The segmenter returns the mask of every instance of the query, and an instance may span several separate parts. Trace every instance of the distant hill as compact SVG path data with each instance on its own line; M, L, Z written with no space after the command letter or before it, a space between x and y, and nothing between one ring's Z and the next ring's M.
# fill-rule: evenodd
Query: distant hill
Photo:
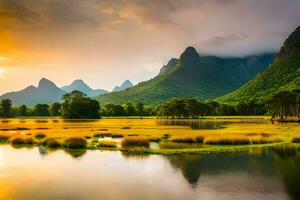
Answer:
M122 91L128 88L130 88L134 86L131 81L127 80L126 80L119 86L113 87L115 88L111 91L113 92L117 92Z
M94 97L99 95L109 93L109 92L103 89L93 89L86 84L83 80L78 80L80 79L73 81L69 86L65 86L60 89L64 90L66 92L71 92L75 90L78 90L84 93L88 96L90 97Z
M267 67L274 60L274 54L266 54L244 57L246 58L224 58L213 56L200 56L193 47L188 47L181 55L179 59L173 58L162 68L158 76L148 81L142 82L135 86L124 91L101 95L96 98L101 104L112 103L121 104L127 102L142 102L146 104L156 104L167 100L173 97L196 97L200 99L205 99L218 97L234 90L255 76L259 72Z
M280 51L277 55L274 61L267 69L260 73L252 80L248 82L244 85L235 91L225 96L218 99L219 101L234 104L236 104L242 101L248 102L251 101L258 101L258 102L266 100L276 93L283 90L287 90L300 89L300 25L286 40L283 45Z
M8 98L11 99L14 105L20 105L24 104L28 106L32 106L41 103L49 104L55 102L60 102L62 97L65 92L56 86L54 83L47 79L44 78L39 81L38 87L32 86L32 85L20 91L7 93L0 96L0 99L4 99Z

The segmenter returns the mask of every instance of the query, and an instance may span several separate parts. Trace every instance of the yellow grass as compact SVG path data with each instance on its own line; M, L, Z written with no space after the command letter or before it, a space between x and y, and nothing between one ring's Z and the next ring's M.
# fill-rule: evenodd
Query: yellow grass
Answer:
M71 120L65 121L61 119L49 119L45 118L41 119L10 119L0 120L0 142L2 137L7 138L22 137L28 137L29 134L34 137L38 134L43 134L47 138L60 138L60 142L69 137L99 137L110 136L123 137L134 136L134 138L141 138L148 141L157 141L161 140L165 141L188 141L201 142L201 137L205 141L219 140L223 137L228 141L235 140L229 143L248 143L245 138L249 139L250 143L262 143L277 142L284 138L290 141L294 138L300 137L300 126L298 123L274 124L270 123L269 117L224 117L211 117L202 121L215 122L224 122L226 127L222 129L196 130L186 126L167 126L158 124L156 119L146 119L108 118L97 120L91 120L76 122Z
M111 148L116 148L117 146L115 141L111 140L102 140L104 141L99 141L98 146L98 147Z

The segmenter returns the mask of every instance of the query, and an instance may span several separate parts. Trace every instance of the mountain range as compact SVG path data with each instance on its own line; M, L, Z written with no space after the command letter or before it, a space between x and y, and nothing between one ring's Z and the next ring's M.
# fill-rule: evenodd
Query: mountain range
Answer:
M132 82L128 80L126 80L119 86L113 87L115 88L111 91L113 92L117 92L122 91L128 88L130 88L134 86Z
M66 92L61 89L48 79L42 78L39 82L37 87L36 87L32 85L22 90L15 92L11 92L4 94L0 97L0 99L7 99L5 98L11 99L13 104L16 105L23 105L32 106L40 103L49 104L61 101L62 96L66 93Z
M274 94L284 90L291 90L300 89L300 25L286 40L283 45L273 62L267 69L258 74L255 78L251 80L241 87L233 92L226 95L216 100L223 102L231 104L236 104L242 101L247 102L253 101L256 102L262 102L270 98Z
M5 98L11 99L14 105L22 105L33 106L37 104L51 104L55 102L62 102L62 96L66 93L70 92L74 90L78 90L84 93L90 97L95 97L99 95L109 93L109 91L101 89L93 89L87 85L84 81L79 79L72 82L70 85L59 88L55 83L43 77L39 82L37 87L32 85L23 89L19 91L6 93L0 96L0 99L7 99ZM125 87L129 87L130 81L126 80L122 85L125 86L119 89L121 90Z
M213 56L200 56L194 47L189 47L181 54L180 58L173 58L164 66L162 68L157 76L148 81L142 82L124 91L111 93L98 96L96 99L102 104L113 103L118 104L122 104L126 102L142 102L145 104L155 104L160 103L174 97L195 97L199 99L208 99L222 96L236 89L254 77L258 73L266 68L273 61L275 54L270 53L259 55L248 56L243 58L225 58Z
M84 93L88 96L90 97L94 97L99 95L109 93L109 91L102 89L93 89L86 84L83 80L78 79L78 80L73 81L69 86L65 86L60 89L64 90L66 92L71 92L75 90L78 90Z

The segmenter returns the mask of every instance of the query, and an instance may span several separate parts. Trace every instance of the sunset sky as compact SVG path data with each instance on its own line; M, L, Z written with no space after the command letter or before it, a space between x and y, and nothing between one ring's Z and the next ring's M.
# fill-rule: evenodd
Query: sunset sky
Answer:
M94 88L101 88L110 90L115 86L128 79L135 83L151 78L157 74L162 66L172 57L178 57L187 46L195 46L201 55L239 56L278 51L283 41L300 23L300 0L154 0L0 0L0 93L21 89L32 84L37 84L38 80L44 77L54 81L59 87L68 84L75 79L82 79Z

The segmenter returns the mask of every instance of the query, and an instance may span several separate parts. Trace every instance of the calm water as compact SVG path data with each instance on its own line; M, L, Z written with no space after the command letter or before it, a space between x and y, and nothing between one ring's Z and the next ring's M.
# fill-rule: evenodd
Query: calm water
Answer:
M229 199L258 199L271 200L300 199L300 153L294 148L282 148L274 150L254 151L239 153L235 153L200 155L187 155L165 156L156 155L144 156L125 155L120 152L99 151L73 152L66 152L62 150L50 152L42 148L27 148L15 149L7 145L0 145L0 199L152 199Z

